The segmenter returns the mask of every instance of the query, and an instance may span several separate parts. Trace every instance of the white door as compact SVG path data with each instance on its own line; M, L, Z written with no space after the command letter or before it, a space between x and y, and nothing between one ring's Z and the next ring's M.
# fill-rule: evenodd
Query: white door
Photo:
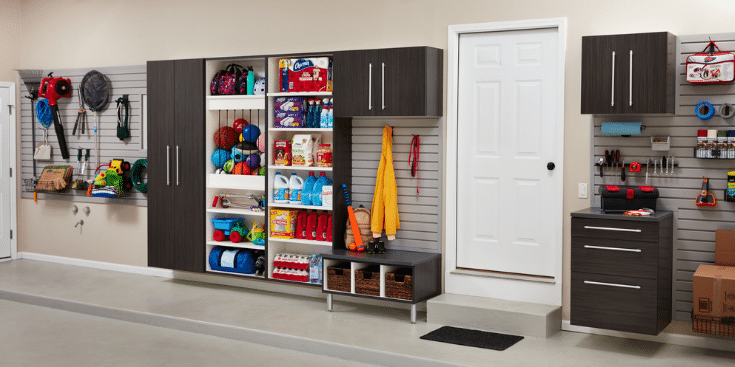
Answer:
M0 259L10 257L11 255L11 240L10 236L11 224L11 180L10 173L11 139L16 138L11 133L11 123L13 123L8 106L11 102L11 89L7 87L0 87Z
M564 109L557 98L558 68L557 28L460 34L459 41L457 115L457 255L456 268L552 277L557 274L556 251L561 252L560 236L562 208L558 206L562 179L560 170L548 170L547 164L561 165L562 147L556 145L558 109Z

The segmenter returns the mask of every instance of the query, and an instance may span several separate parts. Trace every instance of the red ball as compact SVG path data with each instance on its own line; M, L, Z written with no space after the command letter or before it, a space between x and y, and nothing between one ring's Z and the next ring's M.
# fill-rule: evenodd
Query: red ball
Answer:
M235 165L232 171L232 174L239 175L250 175L251 173L250 169L247 165L245 161L235 164Z
M245 126L249 125L249 122L246 120L242 118L241 118L234 120L233 126L235 130L239 134L241 134Z
M239 135L234 128L227 126L223 126L218 129L214 136L215 143L219 148L227 150L231 149L236 143L237 136Z

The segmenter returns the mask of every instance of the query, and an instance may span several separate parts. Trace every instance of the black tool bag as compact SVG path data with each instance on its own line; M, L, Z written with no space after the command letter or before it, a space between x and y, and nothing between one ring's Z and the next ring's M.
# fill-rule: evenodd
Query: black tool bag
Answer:
M650 186L625 186L605 185L600 187L601 203L601 209L606 213L621 213L630 210L636 210L646 208L656 211L656 202L659 196L659 190Z

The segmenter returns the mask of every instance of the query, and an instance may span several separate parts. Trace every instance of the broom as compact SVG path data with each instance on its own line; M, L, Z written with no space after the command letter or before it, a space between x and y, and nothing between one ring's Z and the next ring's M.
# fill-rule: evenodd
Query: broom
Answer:
M43 77L43 70L19 70L19 74L30 96L23 96L31 101L32 136L32 149L35 149L36 145L35 132L35 102L38 97L38 88L40 87L40 83ZM37 180L37 167L35 157L33 160L33 177L34 187Z

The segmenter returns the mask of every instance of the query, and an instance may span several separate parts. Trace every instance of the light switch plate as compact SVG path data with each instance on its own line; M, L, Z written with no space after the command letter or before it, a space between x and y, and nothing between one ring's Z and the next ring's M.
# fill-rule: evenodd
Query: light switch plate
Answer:
M578 194L579 198L584 199L588 198L588 187L587 183L579 183Z

